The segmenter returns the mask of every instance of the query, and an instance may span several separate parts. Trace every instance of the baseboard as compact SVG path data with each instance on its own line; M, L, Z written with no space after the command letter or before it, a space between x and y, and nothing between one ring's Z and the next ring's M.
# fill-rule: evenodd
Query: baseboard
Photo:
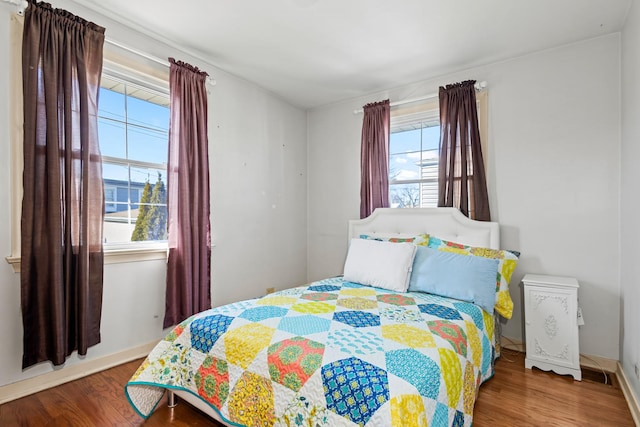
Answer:
M620 386L627 402L636 426L640 426L640 406L638 398L635 394L630 386L629 382L625 373L620 363L617 363L617 369L616 374L620 384Z
M596 356L580 354L580 365L589 368L596 370L603 370L610 373L617 373L618 369L618 361L616 360ZM502 348L508 349L521 352L526 352L526 344L519 340L503 336L502 337Z
M616 373L618 361L616 360L596 356L580 354L580 365L584 367L590 368L596 370L603 370L610 373Z
M86 361L58 370L53 371L20 381L0 387L0 405L40 391L60 385L119 365L139 358L146 357L159 341L155 341L106 356Z

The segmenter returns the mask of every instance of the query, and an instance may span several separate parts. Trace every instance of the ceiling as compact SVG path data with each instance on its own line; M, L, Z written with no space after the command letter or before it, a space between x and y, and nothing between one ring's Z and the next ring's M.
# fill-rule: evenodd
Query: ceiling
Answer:
M161 40L170 42L228 72L266 88L296 106L310 108L399 86L585 39L621 31L632 0L303 0L100 0L72 0L77 3L119 20Z

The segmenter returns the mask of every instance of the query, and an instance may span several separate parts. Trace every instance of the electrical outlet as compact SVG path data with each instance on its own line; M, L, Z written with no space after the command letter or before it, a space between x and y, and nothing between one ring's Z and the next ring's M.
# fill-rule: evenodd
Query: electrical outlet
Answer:
M268 287L270 288L266 288L266 294L270 294L275 292L275 288L273 287Z

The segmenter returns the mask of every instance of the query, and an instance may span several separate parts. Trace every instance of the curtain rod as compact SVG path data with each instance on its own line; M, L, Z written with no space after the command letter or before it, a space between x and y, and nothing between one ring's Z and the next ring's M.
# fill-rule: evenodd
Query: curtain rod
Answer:
M137 55L164 66L169 67L169 62L160 58L150 55L138 50L123 44L110 39L105 38L105 42ZM23 16L25 11L29 4L26 0L0 0L4 3L12 4L16 6L16 13L21 16ZM216 80L210 76L207 76L206 83L215 86L216 84Z
M109 39L105 38L105 42L129 52L164 66L169 67L170 65L168 61L146 53L130 47L126 45L116 41ZM207 76L206 83L215 86L217 81L211 77L212 76ZM10 0L2 0L5 1L12 1Z
M424 96L400 101L395 101L390 103L390 107L427 100L431 99L436 98L440 95L437 93L433 93ZM477 91L484 89L487 85L487 81L482 81L480 82L476 82L474 86ZM364 112L364 109L360 109L354 110L353 114L359 114Z

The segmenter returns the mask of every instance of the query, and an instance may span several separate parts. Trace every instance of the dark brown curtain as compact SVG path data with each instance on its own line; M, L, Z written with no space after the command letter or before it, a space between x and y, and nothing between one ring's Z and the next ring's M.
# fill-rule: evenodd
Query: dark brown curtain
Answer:
M207 74L190 65L170 58L170 119L167 194L169 251L166 286L166 309L164 321L165 328L176 324L195 313L210 308L210 258L211 254L210 231L210 208L208 142L208 113L206 83Z
M361 150L361 196L360 215L361 219L367 217L378 207L389 207L389 186L388 173L390 120L390 106L389 99L375 103L371 103L364 106L364 113L362 129Z
M439 156L439 177L438 181L439 191L438 207L455 207L468 217L479 220L490 221L490 214L477 114L474 80L439 87L439 98L441 134Z
M21 301L24 331L23 368L48 360L59 366L76 349L80 355L86 354L87 348L100 342L100 327L103 279L103 258L102 235L104 204L101 157L99 149L96 117L105 29L62 10L52 8L50 4L32 2L26 10L23 39L24 148L23 199L21 225Z

